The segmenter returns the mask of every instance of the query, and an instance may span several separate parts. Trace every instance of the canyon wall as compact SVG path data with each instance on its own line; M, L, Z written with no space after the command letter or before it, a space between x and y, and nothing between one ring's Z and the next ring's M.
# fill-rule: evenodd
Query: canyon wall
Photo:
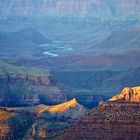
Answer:
M70 129L66 130L62 136L58 136L57 140L65 140L70 138L71 140L75 140L79 139L84 140L86 139L91 140L95 139L96 140L119 140L117 139L130 140L134 139L138 140L139 139L140 131L140 115L139 117L140 109L140 103L136 103L130 102L129 103L125 102L106 102L101 104L96 108L90 111Z
M11 1L7 0L8 1L1 0L0 3L1 11L1 15L20 15L34 15L35 12L37 15L41 14L52 15L54 14L58 16L62 16L62 15L66 17L67 15L75 16L77 16L73 14L73 15L71 13L79 14L78 18L79 17L83 17L86 18L88 17L101 18L103 15L105 19L106 18L125 17L134 15L139 13L140 10L139 5L140 4L138 0L123 0L125 1L118 0L114 0L113 2L109 0L103 1L105 0L69 0L71 1L63 0L52 0L54 1L48 0L38 0L40 1L34 0L36 1L30 0L31 1L24 0L20 1L16 0Z

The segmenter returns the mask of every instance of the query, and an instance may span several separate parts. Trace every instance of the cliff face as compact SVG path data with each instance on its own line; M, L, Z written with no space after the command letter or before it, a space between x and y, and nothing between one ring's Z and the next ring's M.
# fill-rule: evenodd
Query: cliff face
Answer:
M63 135L58 137L57 140L64 140L69 139L74 140L81 139L86 140L84 139L90 140L94 140L92 139L99 140L116 140L121 139L126 140L139 139L140 129L140 115L139 117L140 109L140 103L136 103L114 102L107 102L101 104L96 108L92 110L88 113L79 121L71 128L66 131Z
M43 124L38 124L34 123L23 139L23 140L26 139L24 140L29 139L46 139L48 135L47 136L47 131L45 127L44 128Z
M140 100L140 86L136 87L131 87L133 88L127 87L122 90L122 92L115 96L110 99L110 101L128 101L139 102Z
M10 78L7 82L7 80L3 82L3 80L0 81L1 84L0 95L1 104L13 106L20 105L31 105L39 103L59 103L67 100L66 92L63 91L65 90L58 85L55 85L55 83L51 83L49 78L47 77L37 77L29 76L31 77L23 81L23 77ZM5 86L8 89L4 89Z
M65 93L63 92L63 88L61 88L61 86L55 84L57 83L50 78L52 77L42 76L36 76L21 74L7 74L9 75L4 75L0 76L0 85L1 83L0 92L0 96L1 104L14 106L19 105L31 105L36 104L41 102L44 103L59 103L64 101L67 100ZM14 102L15 104L11 103Z
M13 83L12 82L14 83L19 82L25 83L23 82L28 82L35 85L39 85L52 86L50 85L55 84L51 76L36 76L31 74L30 76L30 74L18 73L7 73L0 75L0 80L4 82L11 83L9 82Z
M61 78L60 76L55 80L56 78L49 70L45 69L39 69L32 67L17 66L0 60L0 105L5 106L31 106L37 104L45 104L49 105L58 104L69 100L73 98L77 98L78 102L88 108L95 107L102 100L106 100L109 98L101 95L93 95L93 91L88 92L86 89L82 94L80 89L85 85L81 84L81 86L77 86L79 90L73 88L73 85L72 87L65 81L63 82L60 80L63 76L67 79L65 75L61 75ZM83 79L83 77L81 78L77 77L78 78L74 79L73 78L68 81L71 83L77 83L77 82L79 78L81 82L79 83L84 83L81 79ZM86 81L89 81L89 75L88 78L84 77L84 79L87 79ZM70 77L75 77L75 76L76 75L72 76L70 74ZM98 82L95 84L96 83L92 83L96 86ZM81 73L84 74L84 72Z
M22 66L16 66L9 64L6 63L2 61L0 61L0 104L6 106L17 106L32 105L40 103L52 103L50 104L56 103L60 103L67 100L66 94L67 90L64 91L64 88L59 85L53 78L49 71L47 70L32 68L31 67L27 68Z
M93 140L91 139L100 140L116 140L120 139L125 140L139 140L140 138L140 110L140 102L139 102L140 87L135 87L131 88L124 88L122 92L115 96L110 99L109 101L101 103L94 109L90 111L82 118L71 128L69 129L63 134L56 139L61 140L65 140L69 138L72 140L82 139L86 139Z

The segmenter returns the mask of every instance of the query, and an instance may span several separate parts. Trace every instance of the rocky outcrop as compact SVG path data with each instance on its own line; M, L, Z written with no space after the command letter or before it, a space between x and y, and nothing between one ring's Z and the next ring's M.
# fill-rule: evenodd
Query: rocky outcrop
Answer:
M25 82L29 81L33 83L34 84L40 84L48 86L52 84L52 77L50 76L38 76L32 75L21 73L6 73L3 75L4 74L0 75L0 79L2 80L6 80L8 82L13 81L14 82L21 81L25 81Z
M22 107L12 108L0 107L0 139L4 140L13 139L17 139L17 138L25 140L30 139L40 139L38 140L44 139L51 138L55 136L63 130L71 125L75 120L80 118L87 110L74 99L64 103L52 106L43 105L43 104L31 107Z
M8 74L0 76L0 81L1 85L0 89L1 95L0 93L1 105L8 105L12 106L23 105L32 105L36 104L40 102L39 93L41 94L43 92L39 91L41 92L37 91L40 90L40 86L45 87L43 88L42 89L44 93L44 90L54 84L55 83L51 83L51 78L46 76L47 77L39 76L35 76L24 74L16 74L12 73L14 74ZM7 89L4 89L5 88Z
M139 102L140 100L140 86L136 87L131 87L133 88L127 87L122 90L122 92L115 96L110 99L110 101L126 101Z
M49 106L42 104L31 107L22 107L12 108L16 111L25 111L36 114L36 116L40 117L44 117L48 119L49 118L53 118L55 117L60 118L64 117L62 118L69 118L73 120L73 119L77 119L84 115L84 114L87 110L86 108L78 103L74 97L72 100L62 103L57 105Z
M67 98L66 94L67 90L60 85L53 79L52 75L49 70L40 69L32 67L17 66L10 64L7 63L1 60L0 61L0 105L5 106L28 106L37 104L41 103L52 104L57 104L63 102L67 100Z
M121 102L106 102L101 104L96 108L94 109L89 112L71 128L67 130L66 131L66 132L57 138L55 139L60 140L79 140L77 139L84 140L94 140L92 139L99 140L135 140L133 139L139 140L140 130L140 103L136 103L130 102L131 103Z
M0 139L2 140L17 139L21 139L31 126L32 125L32 121L33 121L29 114L25 113L15 112L17 111L8 110L5 108L1 108L0 111Z
M131 87L133 88L126 87L128 88L124 88L122 92L115 96L110 99L109 101L100 103L99 106L94 109L90 111L70 129L66 130L67 131L56 139L59 140L65 140L69 138L72 140L82 139L85 140L93 140L91 139L100 140L116 140L120 139L125 140L139 140L140 138L139 136L140 134L140 87Z
M23 139L23 140L26 139L24 140L29 139L46 139L48 135L47 136L47 131L45 127L44 128L43 124L34 123L31 128L27 133Z

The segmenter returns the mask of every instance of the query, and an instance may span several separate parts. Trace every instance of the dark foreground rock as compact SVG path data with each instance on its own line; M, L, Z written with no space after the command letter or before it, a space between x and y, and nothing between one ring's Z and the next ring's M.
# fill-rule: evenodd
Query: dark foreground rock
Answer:
M101 104L96 108L92 110L88 113L71 128L67 130L60 136L58 136L57 140L140 140L140 103L132 102L106 102Z

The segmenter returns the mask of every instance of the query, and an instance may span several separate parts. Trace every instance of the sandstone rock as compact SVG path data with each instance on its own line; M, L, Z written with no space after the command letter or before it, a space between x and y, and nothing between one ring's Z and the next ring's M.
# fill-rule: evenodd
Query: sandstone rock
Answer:
M140 86L136 87L131 87L133 88L127 87L122 90L122 92L115 96L110 99L110 101L128 101L139 102L140 100Z
M120 102L105 102L107 103L103 103L96 108L90 111L82 118L71 128L65 131L62 135L57 137L56 140L139 140L140 138L140 103L128 102L130 103Z

